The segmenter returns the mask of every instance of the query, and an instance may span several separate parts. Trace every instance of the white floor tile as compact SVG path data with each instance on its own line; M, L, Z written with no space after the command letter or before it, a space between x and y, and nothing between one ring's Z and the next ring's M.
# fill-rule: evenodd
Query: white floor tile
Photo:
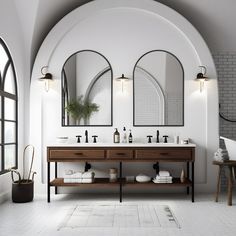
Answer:
M108 197L77 195L71 196L60 195L52 197L52 203L46 203L46 196L42 197L36 197L33 203L19 204L15 204L11 202L6 202L0 206L0 236L22 236L46 235L55 236L67 235L92 236L106 235L113 236L133 236L191 236L236 236L236 203L232 206L227 206L225 196L220 203L214 203L212 195L202 195L196 196L196 203L191 203L188 197L181 195L166 195L135 196L126 196L123 203L119 204L117 197ZM154 211L150 213L148 208L142 208L143 205L169 205L182 228L167 228L157 227L151 228L147 227L154 222L157 226L164 222L159 222L155 217ZM58 231L58 227L65 217L68 211L74 209L76 205L80 205L82 211L75 212L81 217L81 221L88 221L93 227L63 229ZM122 206L117 209L117 216L121 211L127 216L121 220L118 216L115 220L118 226L123 221L126 227L94 227L101 220L98 214L106 214L106 221L107 225L111 224L112 219L111 215L114 210L111 206L115 204ZM105 208L102 212L96 211L94 218L88 219L89 211L94 208L87 209L81 205L95 205L97 204L112 205ZM133 214L135 210L135 205L139 207L139 211L143 213L140 219L128 217ZM137 220L139 220L141 227L137 227ZM232 202L236 202L235 196Z

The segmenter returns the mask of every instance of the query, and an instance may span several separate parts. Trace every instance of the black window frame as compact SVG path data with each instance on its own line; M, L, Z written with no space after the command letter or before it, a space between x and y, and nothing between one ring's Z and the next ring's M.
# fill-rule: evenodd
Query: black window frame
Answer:
M3 40L4 39L0 38L0 47L2 47L7 55L8 56L8 60L4 67L3 71L0 71L0 99L1 104L0 111L1 115L0 119L1 125L0 123L1 129L1 138L0 143L1 151L0 149L1 155L1 160L0 175L1 175L10 171L9 170L5 168L5 147L11 145L15 145L15 166L11 166L11 168L16 169L18 168L18 115L18 91L17 80L14 63L11 56L10 52L6 44ZM15 123L15 142L9 143L5 143L5 122L10 122ZM15 119L11 120L7 119L5 119L5 99L7 98L13 100L15 103ZM8 70L11 66L12 70L15 89L15 94L12 94L8 92L4 91L4 87Z

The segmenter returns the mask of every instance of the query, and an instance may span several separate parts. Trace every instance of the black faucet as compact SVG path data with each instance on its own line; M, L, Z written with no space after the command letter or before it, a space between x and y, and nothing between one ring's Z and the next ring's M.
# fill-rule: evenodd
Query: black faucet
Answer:
M85 130L85 143L88 143L88 132L89 131Z
M156 139L156 143L159 143L159 130L157 130Z
M80 138L83 136L80 135L75 136L77 137L77 143L80 143Z
M168 143L167 138L169 137L166 135L163 136L164 140L164 143Z
M151 139L153 136L149 135L147 136L148 140L148 143L151 143L152 142Z
M93 143L97 143L97 139L95 139L99 136L96 135L91 136L93 137Z

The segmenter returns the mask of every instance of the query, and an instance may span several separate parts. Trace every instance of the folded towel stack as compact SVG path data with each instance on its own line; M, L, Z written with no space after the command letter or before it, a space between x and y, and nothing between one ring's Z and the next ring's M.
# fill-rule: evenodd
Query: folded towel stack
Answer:
M90 171L86 172L69 172L65 173L64 178L64 183L93 183L94 181L95 173Z
M217 161L222 161L229 160L228 151L225 149L218 148L220 149L216 150L218 151L214 153L214 160Z
M171 176L169 171L159 171L159 175L158 173L155 178L153 180L154 183L172 183L172 178L173 180L172 176Z
M159 171L159 176L165 177L169 177L170 176L170 172L168 171Z

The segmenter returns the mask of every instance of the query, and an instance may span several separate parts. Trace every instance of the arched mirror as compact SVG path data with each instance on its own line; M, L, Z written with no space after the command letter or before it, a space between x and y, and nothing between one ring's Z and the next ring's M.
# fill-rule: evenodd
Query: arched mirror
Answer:
M143 55L137 62L134 68L133 75L133 83L134 91L133 95L134 103L134 118L133 122L134 126L184 126L184 74L182 65L178 59L172 54L168 52L159 50L153 50Z
M83 50L74 54L67 59L62 70L62 126L112 126L112 69L107 59L99 53L91 50Z

